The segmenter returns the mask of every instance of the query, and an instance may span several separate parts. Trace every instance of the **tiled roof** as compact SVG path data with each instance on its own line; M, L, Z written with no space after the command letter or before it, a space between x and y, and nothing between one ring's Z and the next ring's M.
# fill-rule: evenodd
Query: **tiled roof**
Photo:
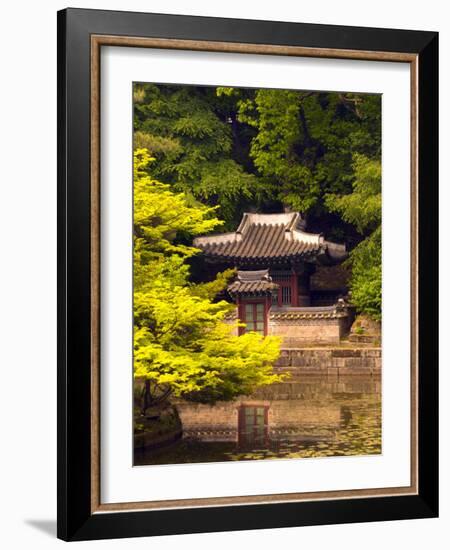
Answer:
M238 271L236 280L229 285L228 285L227 289L230 295L243 294L264 295L269 293L273 290L278 289L278 284L273 283L268 270L259 270L257 271Z
M345 257L345 245L339 245L325 241L321 234L308 233L299 228L303 222L299 213L267 214L261 214L245 213L239 226L235 232L194 238L194 245L202 250L209 258L238 263L256 263L264 261L273 261L301 259L305 260L314 258L321 255L333 260L339 260Z
M272 307L270 311L270 319L274 321L288 323L295 322L299 320L316 319L323 319L347 317L349 315L348 306L345 302L339 303L331 306L307 307Z

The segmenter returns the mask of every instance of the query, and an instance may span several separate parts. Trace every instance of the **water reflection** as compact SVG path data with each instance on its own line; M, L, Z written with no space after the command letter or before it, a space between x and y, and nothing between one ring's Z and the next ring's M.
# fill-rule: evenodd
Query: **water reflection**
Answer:
M381 378L375 376L320 377L302 374L293 377L287 382L261 389L250 397L211 406L181 402L177 406L183 425L183 438L164 449L135 451L135 464L165 464L277 458L293 458L377 454L381 452Z

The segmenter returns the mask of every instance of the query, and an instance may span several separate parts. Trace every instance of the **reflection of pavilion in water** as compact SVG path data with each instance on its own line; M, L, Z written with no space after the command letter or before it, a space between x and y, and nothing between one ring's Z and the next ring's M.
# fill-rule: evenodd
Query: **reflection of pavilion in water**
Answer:
M241 447L262 447L282 441L311 442L330 439L334 436L337 430L350 422L353 414L352 406L347 403L369 398L379 399L381 388L380 378L363 376L333 377L302 376L301 378L292 376L289 381L263 388L250 397L244 397L232 402L218 403L213 406L183 402L178 402L177 406L183 426L183 437L206 442L235 442Z

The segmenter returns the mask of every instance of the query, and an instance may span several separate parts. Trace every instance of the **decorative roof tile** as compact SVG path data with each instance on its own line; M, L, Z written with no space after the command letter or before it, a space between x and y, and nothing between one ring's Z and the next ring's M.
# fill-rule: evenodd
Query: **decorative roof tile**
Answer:
M272 307L270 313L270 319L274 321L288 323L293 321L315 319L333 319L347 317L349 313L348 303L344 299L339 299L337 303L331 306L299 307L284 306L282 307Z
M226 287L231 296L239 294L254 295L266 295L279 288L278 285L273 283L268 270L248 271L238 271L236 280Z
M292 261L298 259L313 261L317 257L321 257L325 260L338 261L346 257L345 246L325 241L323 235L308 233L303 230L303 221L299 213L294 213L270 214L261 214L245 213L238 228L235 232L217 235L199 237L194 240L194 246L199 248L211 259L232 262L239 264L245 263L278 262L288 260Z

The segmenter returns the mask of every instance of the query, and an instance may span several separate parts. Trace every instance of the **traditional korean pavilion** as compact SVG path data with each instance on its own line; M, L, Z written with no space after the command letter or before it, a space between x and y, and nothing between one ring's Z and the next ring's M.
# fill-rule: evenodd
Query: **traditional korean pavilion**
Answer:
M348 311L339 295L330 294L328 303L315 304L310 287L310 280L317 267L323 265L336 265L347 257L345 246L325 240L322 234L306 233L304 222L298 212L269 214L245 213L235 232L199 237L194 240L194 245L203 251L207 262L215 264L221 270L231 266L237 268L237 277L227 288L229 297L237 304L237 316L246 326L239 331L254 331L264 334L277 334L282 335L285 345L292 347L308 341L339 342L348 323Z

